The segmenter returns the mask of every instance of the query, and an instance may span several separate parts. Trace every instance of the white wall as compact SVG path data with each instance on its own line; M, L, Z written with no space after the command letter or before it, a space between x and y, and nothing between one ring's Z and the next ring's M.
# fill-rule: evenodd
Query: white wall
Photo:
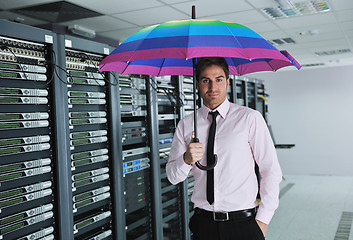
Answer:
M277 151L280 163L284 174L347 175L353 175L353 66L345 66L341 67L304 69L297 71L279 71L275 73L263 73L251 74L247 76L265 80L265 85L269 98L269 111L268 118L277 143L295 143L295 147L291 149L278 149Z

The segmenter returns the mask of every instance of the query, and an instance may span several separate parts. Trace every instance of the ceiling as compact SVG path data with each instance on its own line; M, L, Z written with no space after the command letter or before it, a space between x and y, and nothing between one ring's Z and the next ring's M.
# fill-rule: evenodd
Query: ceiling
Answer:
M171 20L191 19L191 6L196 5L196 17L202 19L215 19L240 23L250 28L268 40L287 38L292 38L296 43L275 46L280 50L285 49L302 64L305 68L349 65L353 65L353 0L325 0L332 11L311 15L304 15L274 20L268 17L261 9L278 6L274 0L147 0L69 0L65 1L45 0L0 0L0 18L18 21L30 25L36 26L44 24L56 24L64 26L75 24L94 30L96 34L105 37L115 39L117 43L123 41L133 33L145 27ZM53 13L47 10L42 14L33 13L33 7L54 2L57 5L47 5L51 8L60 8L59 12ZM70 4L77 5L87 11L72 14L68 14L69 9L73 9ZM291 0L292 3L302 2L305 0ZM64 3L65 7L58 6L59 2ZM32 7L23 11L28 7Z

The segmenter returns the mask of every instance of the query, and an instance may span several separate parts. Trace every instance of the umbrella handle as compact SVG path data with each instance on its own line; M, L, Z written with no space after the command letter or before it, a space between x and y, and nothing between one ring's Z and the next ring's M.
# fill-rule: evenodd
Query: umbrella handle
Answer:
M217 155L215 154L214 160L213 164L205 166L203 165L198 161L194 164L200 169L206 171L211 170L216 166L217 162ZM194 142L199 142L199 139L198 138L194 138L193 141Z

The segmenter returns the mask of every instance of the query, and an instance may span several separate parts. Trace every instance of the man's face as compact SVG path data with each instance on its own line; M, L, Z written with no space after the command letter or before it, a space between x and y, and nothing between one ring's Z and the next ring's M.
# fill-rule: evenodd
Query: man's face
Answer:
M214 109L218 107L226 98L227 89L229 84L229 78L227 79L224 71L221 66L212 65L204 69L200 74L200 78L198 82L197 88L203 100L203 104L210 109Z

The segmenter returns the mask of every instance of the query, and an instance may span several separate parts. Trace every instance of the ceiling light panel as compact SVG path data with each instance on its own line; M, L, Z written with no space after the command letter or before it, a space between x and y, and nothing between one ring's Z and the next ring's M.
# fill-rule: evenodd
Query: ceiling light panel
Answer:
M263 8L262 10L269 18L274 19L278 19L307 15L322 13L331 11L326 1L306 1L302 2L292 3L288 0L283 0L283 2L289 3L287 4L281 4L282 1L277 1L280 5L277 7L273 7Z

